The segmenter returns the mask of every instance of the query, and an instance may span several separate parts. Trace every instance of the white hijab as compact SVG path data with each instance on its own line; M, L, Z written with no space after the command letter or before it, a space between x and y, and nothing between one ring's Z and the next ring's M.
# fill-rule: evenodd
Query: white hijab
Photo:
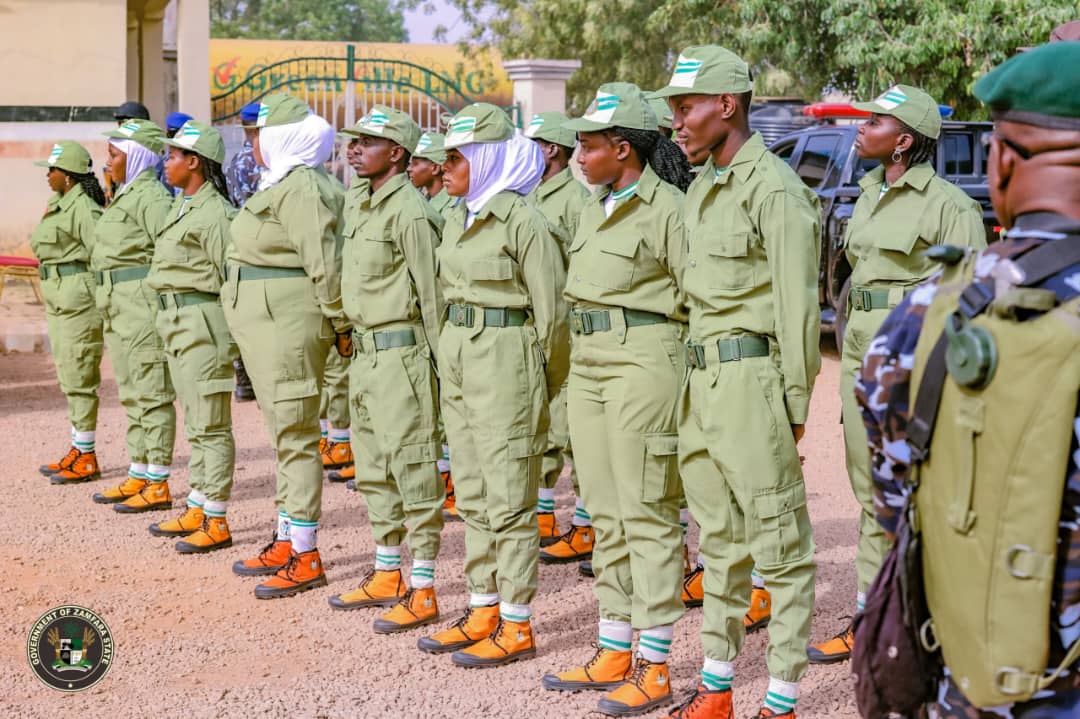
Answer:
M469 188L465 196L466 207L474 215L480 212L491 198L501 191L508 190L525 196L538 185L544 172L544 158L538 144L520 134L516 134L507 141L490 143L474 143L460 147L460 151L470 164L469 178Z
M118 195L124 191L140 174L148 169L156 168L162 157L158 154L131 139L110 138L108 142L118 150L126 154L125 175L125 181Z
M331 157L334 147L334 130L322 117L310 113L304 120L290 124L264 127L260 130L259 145L262 158L267 167L261 174L258 186L258 190L265 190L277 184L293 169L302 165L315 168L321 165Z

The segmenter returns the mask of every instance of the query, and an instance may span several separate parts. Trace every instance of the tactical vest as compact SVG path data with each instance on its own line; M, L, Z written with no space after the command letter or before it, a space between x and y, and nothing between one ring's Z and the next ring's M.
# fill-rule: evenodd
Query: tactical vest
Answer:
M1080 297L1060 305L1051 291L1020 286L994 297L992 279L972 292L976 255L945 271L935 299L926 314L911 378L913 417L908 429L924 441L913 443L916 489L913 498L913 527L921 532L926 597L932 618L921 634L929 649L938 642L952 677L965 696L979 708L1029 699L1057 676L1047 677L1051 630L1051 603L1061 511L1080 386ZM972 378L952 358L939 390L919 391L934 384L935 349L939 379L948 341L945 331L949 322L954 340L958 326L978 327L988 332L996 349L996 367L983 387L964 386L962 377ZM927 418L925 395L938 394L937 418ZM1063 669L1080 658L1079 641L1068 650ZM1036 311L1036 316L1021 322L1014 318L1017 307ZM1080 238L1053 241L1080 243Z

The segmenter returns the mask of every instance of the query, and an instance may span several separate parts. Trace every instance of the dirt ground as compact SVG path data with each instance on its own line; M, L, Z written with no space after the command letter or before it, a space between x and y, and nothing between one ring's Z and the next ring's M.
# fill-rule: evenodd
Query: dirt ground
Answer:
M0 455L4 458L8 491L0 524L0 714L21 717L331 717L592 717L598 693L549 693L539 686L543 673L567 668L591 656L597 616L589 581L578 576L575 565L540 566L540 589L534 608L539 653L536 659L490 670L464 670L414 648L423 630L385 638L369 628L378 611L334 612L327 606L327 597L352 588L374 560L363 500L340 485L326 484L320 544L330 585L289 599L259 602L251 594L256 581L233 576L230 563L259 551L273 530L273 458L258 409L253 403L233 406L238 456L234 496L228 513L235 546L207 556L180 556L172 550L173 540L152 537L145 528L170 513L123 516L90 501L90 495L122 480L125 472L124 417L111 371L105 370L97 445L105 477L92 485L51 486L35 469L67 451L68 423L49 354L0 355ZM802 448L817 546L818 581L812 640L826 639L841 628L854 603L857 509L844 472L837 389L839 363L834 353L826 355ZM69 696L45 687L32 675L26 659L26 638L33 622L48 609L68 602L93 608L109 625L116 641L115 663L103 682L87 691ZM799 719L856 717L847 664L811 668L802 684ZM468 600L463 574L463 524L447 524L436 580L445 623L456 619ZM736 717L753 715L768 683L764 659L766 631L750 636L736 664ZM700 610L690 610L676 626L671 678L680 698L694 683L702 660L699 644ZM177 509L187 491L188 443L178 437L171 487ZM569 523L571 489L565 480L559 487L557 510L561 526Z

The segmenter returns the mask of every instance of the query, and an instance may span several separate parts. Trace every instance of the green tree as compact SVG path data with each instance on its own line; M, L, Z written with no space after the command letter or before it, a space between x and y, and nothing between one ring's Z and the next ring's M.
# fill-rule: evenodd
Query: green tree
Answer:
M409 38L404 26L403 9L410 5L410 0L210 0L211 36L217 38L335 41L404 42Z

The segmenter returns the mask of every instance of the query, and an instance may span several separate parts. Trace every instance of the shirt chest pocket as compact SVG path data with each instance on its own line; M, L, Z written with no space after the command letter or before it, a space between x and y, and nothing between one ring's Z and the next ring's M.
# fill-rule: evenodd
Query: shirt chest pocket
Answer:
M72 216L57 212L45 218L33 235L33 242L41 244L52 245L70 242L72 238L71 232L73 221Z
M513 279L514 275L513 262L511 258L504 256L473 259L467 266L467 278L472 281L487 282L505 282Z
M253 230L255 242L258 247L276 247L280 245L284 236L284 230L271 209L268 195L264 193L256 193L245 203L237 220L241 228Z
M345 240L352 243L353 265L357 274L368 277L382 277L391 274L395 266L395 256L393 239L388 228L382 232L374 235L360 231L356 231L351 239Z
M752 236L750 232L727 232L711 238L706 247L708 276L709 287L722 290L744 290L756 286L755 262L751 252L751 240Z
M590 268L588 280L593 285L617 291L628 291L632 286L635 270L635 259L640 241L640 237L632 234L616 234L606 237L602 235L597 236L598 248L595 259L596 264L595 268Z
M918 227L912 228L891 228L877 237L876 245L882 250L903 255L910 255L919 241L921 235Z

